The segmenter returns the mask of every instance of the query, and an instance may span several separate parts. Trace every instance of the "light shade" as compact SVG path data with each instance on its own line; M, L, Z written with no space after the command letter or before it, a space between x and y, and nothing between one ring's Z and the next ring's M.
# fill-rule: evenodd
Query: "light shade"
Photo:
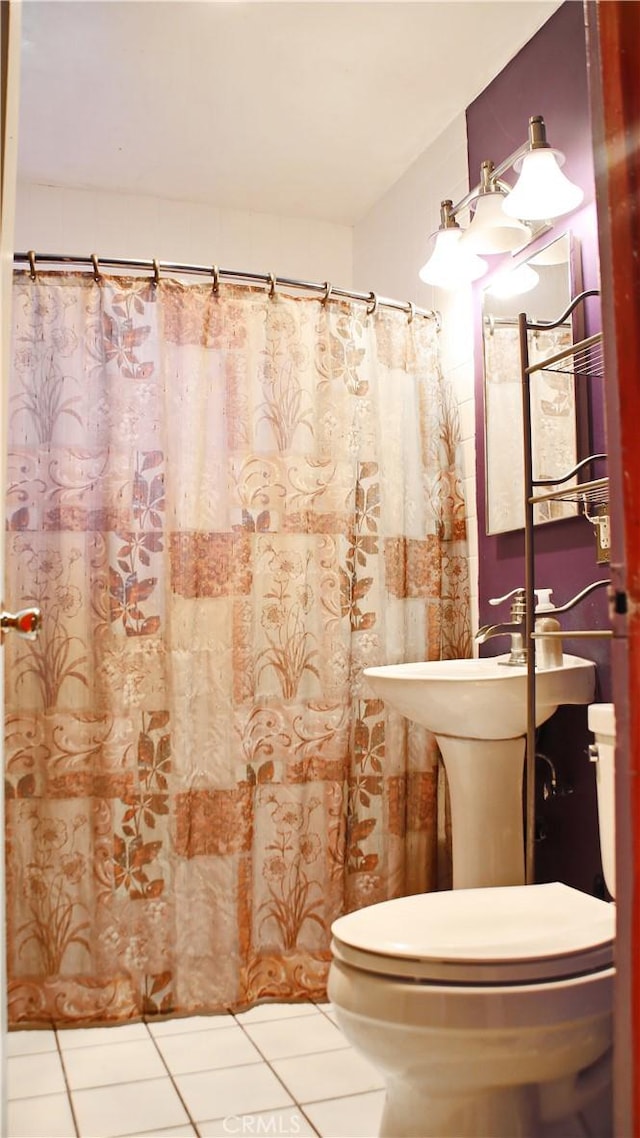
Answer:
M555 218L572 211L583 201L583 191L566 177L559 168L558 159L563 160L563 156L559 152L543 146L524 155L519 179L511 192L504 198L502 208L507 216L532 220L542 220Z
M523 264L512 270L497 277L486 291L497 298L505 299L523 294L535 288L539 281L539 274L526 263Z
M477 199L474 216L462 239L465 249L478 254L497 254L511 251L529 242L531 235L530 229L519 220L507 216L501 207L505 196L499 190L486 193L482 193Z
M484 274L488 267L486 262L472 253L465 250L461 240L463 231L456 226L439 230L437 234L434 250L431 256L419 272L419 277L423 282L445 289L452 289L471 282Z

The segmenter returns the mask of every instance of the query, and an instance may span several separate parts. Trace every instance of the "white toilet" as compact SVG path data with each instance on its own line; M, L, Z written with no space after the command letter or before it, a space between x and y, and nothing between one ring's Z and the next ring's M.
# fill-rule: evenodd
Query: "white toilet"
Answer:
M328 993L345 1036L386 1078L386 1096L380 1131L381 1138L575 1138L594 1133L602 1138L611 1133L610 1106L615 906L559 883L541 885L470 889L418 895L379 903L334 921ZM600 836L608 888L613 896L613 794L614 726L612 704L589 707L589 727L597 733Z

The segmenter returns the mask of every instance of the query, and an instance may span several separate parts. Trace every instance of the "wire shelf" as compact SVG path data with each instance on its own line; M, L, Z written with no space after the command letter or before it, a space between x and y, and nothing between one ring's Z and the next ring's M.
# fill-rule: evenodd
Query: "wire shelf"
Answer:
M546 359L540 360L526 368L526 373L530 375L540 371L557 372L581 376L599 378L604 378L604 357L602 339L602 333L598 333L562 350Z
M572 354L571 358L565 362L564 367L560 362L549 366L544 366L543 360L541 370L603 379L604 375L604 356L602 342L597 343Z
M560 500L574 502L583 505L601 506L609 504L609 479L605 477L583 483L579 483L566 487L557 487L550 491L533 495L529 498L529 502L535 504L552 500Z

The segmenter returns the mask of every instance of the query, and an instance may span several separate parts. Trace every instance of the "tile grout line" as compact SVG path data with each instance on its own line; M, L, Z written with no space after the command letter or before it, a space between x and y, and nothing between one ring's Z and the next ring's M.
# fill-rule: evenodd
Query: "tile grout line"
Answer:
M305 1105L312 1105L344 1099L356 1097L360 1094L373 1093L384 1088L375 1088L373 1092L353 1091L342 1094L335 1094L319 1099L310 1100L304 1105L299 1102L274 1069L269 1059L264 1056L258 1045L245 1030L242 1024L238 1025L243 1028L249 1040L262 1056L263 1060L293 1100L295 1105L318 1137L322 1138L315 1125L304 1109ZM324 1054L329 1054L333 1051L352 1050L351 1046L345 1038L345 1047L313 1052L304 1055L309 1060L313 1055ZM317 1009L340 1031L341 1030L331 1018L318 1007ZM268 1023L281 1022L290 1022L290 1017L284 1017L280 1020L263 1021ZM277 1061L284 1059L301 1057L303 1056L281 1056Z
M298 1109L317 1137L321 1138L321 1135L305 1112L301 1105L273 1068L270 1062L263 1053L260 1048L251 1037L243 1026L231 1012L230 1014L236 1025L241 1028L245 1036L261 1057L261 1061L266 1065L283 1088L286 1093L293 1101L294 1106ZM148 1023L145 1021L147 1029L166 1068L178 1094L185 1107L191 1124L194 1128L198 1137L200 1138L200 1133L198 1125L192 1117L177 1087L174 1082L173 1077L159 1048L156 1039L150 1031ZM274 1020L264 1021L266 1023L282 1022L292 1017L278 1017ZM233 1065L233 1069L240 1067L247 1067L260 1064L249 1064ZM273 1110L288 1109L287 1107L274 1107L269 1109ZM175 1033L176 1035L185 1034L195 1034L194 1032L187 1032L183 1033ZM262 1111L255 1111L250 1114L255 1114L262 1113ZM215 1068L215 1070L223 1070L231 1068ZM291 1018L308 1018L303 1016Z
M317 1136L321 1138L319 1132L307 1114L303 1106L287 1086L274 1068L270 1059L266 1057L260 1047L251 1036L243 1024L233 1013L229 1013L230 1026L236 1025L240 1027L243 1033L257 1053L260 1058L260 1062L265 1064L307 1123ZM188 1123L193 1129L197 1138L201 1138L199 1129L177 1085L174 1077L147 1020L143 1019L147 1037L150 1038L188 1119ZM57 1052L61 1064L66 1092L66 1096L69 1106L75 1131L75 1138L83 1138L75 1111L72 1090L69 1083L63 1051L57 1029L53 1028ZM348 1098L360 1092L351 1092L344 1095L333 1095L319 1099L310 1100L309 1105L330 1101L339 1098ZM319 1012L335 1026L335 1022L325 1010L314 1003L310 1002L310 1015L312 1010ZM260 1024L289 1022L292 1017L275 1016L273 1020L258 1021ZM327 1054L343 1048L331 1048L309 1053L309 1057L320 1054ZM187 1031L183 1033L177 1032L176 1035L185 1034L192 1036L193 1032ZM295 1056L280 1056L278 1061ZM349 1043L345 1040L344 1050L349 1049ZM212 1068L211 1070L222 1070L226 1068ZM247 1067L256 1064L240 1064ZM300 1016L299 1019L304 1019L308 1016ZM288 1109L275 1107L269 1109ZM190 1017L185 1017L187 1023ZM89 1090L93 1088L80 1088ZM239 1065L233 1064L234 1068Z
M187 1115L188 1120L194 1131L197 1138L200 1138L200 1132L196 1123L175 1081L174 1077L167 1064L167 1062L159 1047L155 1037L151 1031L147 1019L143 1020L148 1035L151 1039L158 1054L166 1070L172 1085Z
M304 1106L298 1101L293 1093L285 1083L274 1068L270 1059L264 1054L259 1045L252 1037L247 1030L242 1022L240 1022L234 1013L229 1013L230 1017L234 1020L235 1024L240 1027L247 1039L256 1050L260 1056L262 1063L263 1061L283 1088L287 1095L292 1099L295 1106L300 1112L317 1136L321 1137L315 1126L304 1110ZM352 1091L345 1094L335 1094L319 1099L309 1100L308 1105L340 1099L353 1097L361 1093L368 1093L366 1092ZM309 1018L309 1016L289 1017L284 1017L278 1016L271 1020L259 1021L255 1025L249 1024L249 1026L260 1026L268 1024L287 1022L291 1022L292 1020ZM314 1055L325 1054L329 1054L333 1051L346 1050L352 1050L346 1038L344 1048L336 1048L322 1049L308 1053L305 1057L309 1058ZM340 1029L331 1016L316 1004L311 1002L310 1006L322 1014L339 1032ZM234 1069L241 1067L248 1067L256 1064L247 1063L245 1064L236 1064L232 1065ZM199 1136L197 1125L187 1110L190 1121ZM290 1056L280 1056L276 1061L300 1057L296 1055ZM173 1082L173 1077L160 1051L159 1051L164 1064ZM159 1049L153 1034L149 1031L157 1049ZM223 1068L217 1067L210 1070L227 1070L232 1068ZM175 1035L186 1034L195 1034L187 1031L183 1033L176 1032ZM147 1021L145 1021L148 1031L149 1027ZM286 1108L270 1108L273 1109L287 1109ZM180 1094L176 1086L176 1092ZM251 1113L262 1113L258 1111Z
M305 1105L314 1105L318 1103L326 1102L355 1097L360 1094L369 1093L373 1093L377 1090L381 1090L384 1088L375 1088L374 1091L352 1091L345 1094L332 1094L331 1096L318 1099L309 1100ZM298 1107L313 1129L317 1129L305 1113L303 1104L299 1102L273 1068L270 1060L263 1056L263 1059L272 1071L274 1075L281 1083L286 1091L294 1100L296 1106ZM340 1048L326 1049L305 1054L304 1057L309 1059L314 1055L325 1054L329 1054L333 1051L348 1050L354 1050L345 1038L345 1048ZM324 1012L323 1009L314 1004L313 1006L327 1018L342 1034L341 1030L329 1014ZM291 1058L303 1057L294 1055L292 1056L282 1056L273 1061L279 1061ZM257 1043L245 1032L253 1046L262 1053ZM273 1020L264 1023L282 1022L284 1020ZM289 1021L291 1017L284 1017L285 1021Z
M62 1068L66 1091L67 1099L72 1118L73 1123L75 1130L75 1138L81 1138L79 1125L73 1101L65 1063L63 1051L60 1042L57 1027L53 1027L57 1051Z
M146 1022L141 1020L137 1021L144 1024L147 1034L151 1039L165 1069L171 1083L187 1115L187 1123L180 1123L179 1125L190 1125L195 1132L196 1138L201 1138L196 1124L192 1117L161 1052ZM133 1086L142 1081L146 1082L163 1081L166 1076L159 1075L144 1079L138 1078L117 1083L99 1084L76 1088L77 1091L88 1091L108 1089L120 1086ZM62 1049L55 1034L62 1063L68 1099L76 1131L76 1138L93 1138L88 1135L82 1135L77 1119L73 1103L73 1092L68 1082ZM121 1042L117 1041L112 1044L102 1044L99 1046L122 1046ZM151 1132L140 1132L143 1134L147 1133L151 1137Z
M282 1079L274 1069L269 1060L263 1053L258 1045L251 1037L244 1027L242 1023L238 1023L236 1018L236 1023L240 1026L249 1041L256 1049L274 1076L278 1081L285 1091L287 1095L291 1097L296 1107L311 1127L315 1134L320 1138L321 1137L319 1132L308 1117L294 1095L286 1085ZM303 1016L298 1017L282 1017L278 1020L266 1021L271 1023L276 1022L282 1022L286 1019L294 1018L308 1018Z
M314 1005L321 1014L323 1015L340 1030L341 1030L332 1018L330 1013L326 1011L318 1005Z
M301 1104L295 1103L303 1117L314 1132L314 1134L318 1136L318 1138L322 1138L319 1130L315 1126Z

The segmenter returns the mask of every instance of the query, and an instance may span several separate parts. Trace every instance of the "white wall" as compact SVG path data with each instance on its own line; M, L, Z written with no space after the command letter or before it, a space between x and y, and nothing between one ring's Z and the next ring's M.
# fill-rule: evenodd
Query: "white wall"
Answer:
M314 282L329 281L349 289L352 285L352 228L319 221L224 209L192 202L19 182L18 189L15 250L84 255L98 255L201 264L299 278Z
M472 296L470 288L450 293L422 284L417 275L430 252L428 237L439 225L440 201L450 197L455 203L468 191L466 116L460 114L355 228L353 286L358 291L374 290L385 296L414 301L423 308L437 308L442 316L441 348L444 372L452 384L459 404L463 445L463 470L469 537L472 604L472 628L478 628L478 545L475 462L475 415Z

